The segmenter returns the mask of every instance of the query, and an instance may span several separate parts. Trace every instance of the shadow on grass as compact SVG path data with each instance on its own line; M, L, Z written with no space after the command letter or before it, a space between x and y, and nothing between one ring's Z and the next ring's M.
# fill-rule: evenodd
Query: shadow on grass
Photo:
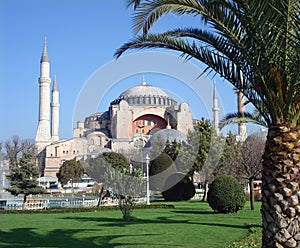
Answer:
M248 229L254 227L261 227L260 225L256 224L236 224L220 223L204 222L198 221L194 221L190 219L186 219L176 220L173 218L162 217L158 217L154 219L146 219L138 218L134 220L136 221L127 222L123 221L119 218L101 217L97 218L85 217L67 217L62 219L67 220L71 220L87 222L98 222L100 227L124 227L128 225L143 224L150 224L152 225L161 224L175 225L192 224L210 226L218 227L233 228L237 228Z
M79 238L73 237L77 234L81 232L98 232L94 229L84 229L86 230L78 229L67 230L57 229L53 230L44 235L36 233L36 229L26 228L17 228L7 232L0 231L0 238L1 236L0 245L3 248L22 248L26 247L35 248L66 248L70 247L75 248L86 248L93 247L110 248L122 245L120 244L112 244L111 242L112 240L126 236L128 237L133 236L145 236L145 234L141 235L136 234L132 235L124 235L120 234L114 235L96 236L92 236L83 238ZM146 244L144 243L133 243L127 242L126 245L140 247ZM160 244L155 244L156 247L160 246ZM146 236L151 236L149 234Z
M211 211L195 210L172 210L171 212L177 213L188 214L195 214L210 215L215 215L218 213Z
M23 247L40 248L80 248L99 247L108 248L119 247L123 245L133 247L166 247L159 238L160 233L146 233L140 234L136 233L130 234L123 234L119 232L112 234L103 234L102 231L107 227L124 227L130 225L149 224L154 227L156 224L179 225L194 224L208 226L230 228L242 228L248 229L252 227L261 227L258 225L239 225L224 223L197 222L190 219L177 219L165 217L158 217L154 219L145 219L139 218L131 222L127 222L123 221L119 218L103 217L78 217L67 217L61 218L65 221L79 221L78 228L77 227L70 229L54 229L49 231L45 234L40 234L38 228L16 228L6 232L0 230L0 246L4 248L19 248ZM80 222L96 222L96 228L93 224L94 228L86 229L81 228ZM144 236L157 236L157 238L146 240ZM124 238L127 240L125 244L119 243ZM176 245L172 243L172 247L176 247Z

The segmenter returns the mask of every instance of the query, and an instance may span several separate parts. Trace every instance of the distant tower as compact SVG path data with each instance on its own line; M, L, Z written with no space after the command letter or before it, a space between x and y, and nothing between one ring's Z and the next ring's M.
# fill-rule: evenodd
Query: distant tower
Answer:
M143 74L142 79L141 85L143 85L143 86L148 84L145 82L144 76Z
M246 140L247 136L246 123L244 122L239 122L238 125L238 133L237 137L236 137L238 141L244 142ZM238 113L242 116L244 116L245 110L245 103L244 94L240 91L238 91L237 99ZM243 75L241 71L240 73L240 81L242 87L243 85Z
M247 136L246 123L244 122L239 122L238 125L238 131L237 140L243 142L246 140ZM239 91L238 94L237 101L238 109L238 113L242 115L243 116L245 112L245 104L244 95L243 93Z
M46 38L45 38L42 56L40 62L40 66L39 89L39 119L37 131L35 141L38 152L42 151L47 145L51 143L50 126L50 86L51 80L49 76L50 72L50 63L47 49Z
M52 90L52 94L51 113L51 129L52 141L58 141L59 139L59 110L60 106L59 101L59 94L56 77L56 74L54 74L53 85Z
M216 83L214 82L213 100L213 109L212 107L213 115L213 127L218 135L219 131L219 113L218 100L216 87Z

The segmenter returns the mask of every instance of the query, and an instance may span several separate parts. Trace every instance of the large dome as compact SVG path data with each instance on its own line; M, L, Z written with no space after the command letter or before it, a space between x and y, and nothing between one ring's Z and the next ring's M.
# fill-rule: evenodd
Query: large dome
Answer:
M147 95L154 96L169 97L166 92L161 89L157 87L151 86L153 85L141 84L143 85L138 85L130 88L123 92L120 96L122 98L137 96L149 96Z
M155 105L172 106L177 105L177 102L171 98L170 98L166 92L159 88L151 85L148 85L143 79L141 84L130 88L123 92L118 98L114 100L111 104L119 104L120 101L123 100L127 101L129 105Z

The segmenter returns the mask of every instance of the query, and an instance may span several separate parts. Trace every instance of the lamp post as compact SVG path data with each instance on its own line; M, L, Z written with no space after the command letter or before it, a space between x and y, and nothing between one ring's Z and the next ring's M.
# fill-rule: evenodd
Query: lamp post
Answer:
M144 127L144 125L139 125L137 126L140 130L139 132L140 136L138 144L138 148L141 155L140 155L141 157L139 158L142 158L141 161L141 170L143 174L144 169L143 164L143 151L142 153L143 149L143 136L142 131Z
M149 164L150 158L148 154L147 153L145 158L146 162L146 171L147 169L146 174L147 172L146 177L147 193L147 198L146 196L147 201L147 205L150 205L150 196L149 181Z

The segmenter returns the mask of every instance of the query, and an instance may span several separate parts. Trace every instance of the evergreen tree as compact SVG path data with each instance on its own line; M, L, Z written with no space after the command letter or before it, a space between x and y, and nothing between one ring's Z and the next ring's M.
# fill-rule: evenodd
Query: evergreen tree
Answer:
M212 122L203 118L194 126L194 130L189 132L188 138L188 142L192 144L197 150L197 156L195 160L194 164L190 172L191 176L195 171L199 172L204 180L204 190L203 201L207 200L208 185L212 181L220 158L222 153L224 143L223 141L223 137L216 134L215 130L212 127Z
M45 192L45 191L42 187L38 185L38 181L37 181L39 174L38 168L35 164L35 156L31 153L23 153L22 157L15 166L11 168L11 174L7 176L10 183L10 187L5 190L16 196L20 194L24 194L23 204L23 208L24 208L28 195L33 194L41 194Z
M150 180L150 189L153 190L159 191L163 191L166 179L171 175L176 172L177 172L177 170L173 162L173 161L169 155L163 152L157 157L150 162L149 172Z
M129 164L128 159L127 161L126 157L119 153L113 152L104 152L102 155L109 165L113 167L115 169L119 170L123 168L127 168Z

